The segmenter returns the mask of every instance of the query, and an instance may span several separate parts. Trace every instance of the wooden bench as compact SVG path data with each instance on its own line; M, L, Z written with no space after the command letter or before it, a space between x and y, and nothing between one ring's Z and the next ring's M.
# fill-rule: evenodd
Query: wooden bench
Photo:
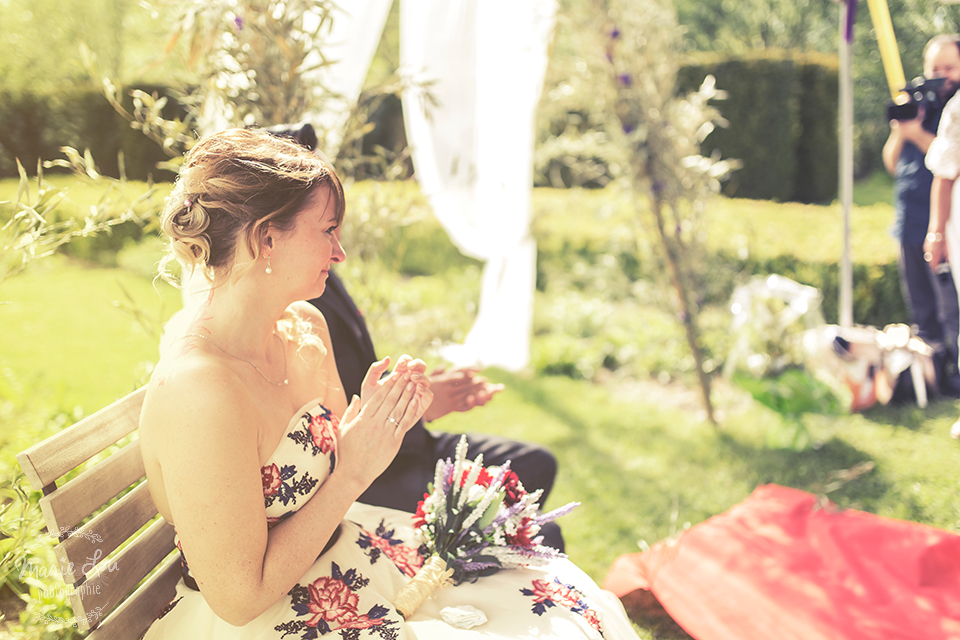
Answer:
M180 573L179 556L174 551L174 528L158 516L149 494L137 438L117 448L137 427L146 388L141 388L16 456L33 487L43 492L40 505L48 533L59 538L55 551L64 583L71 588L71 602L77 624L92 640L137 640L153 621L173 598ZM56 482L88 460L112 448L117 450L87 466L81 473L58 487Z

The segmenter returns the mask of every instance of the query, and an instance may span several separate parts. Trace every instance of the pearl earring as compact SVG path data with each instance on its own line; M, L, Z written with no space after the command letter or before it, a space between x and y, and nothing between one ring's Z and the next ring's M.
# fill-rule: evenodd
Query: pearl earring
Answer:
M267 265L265 271L265 273L269 275L270 274L272 273L272 270L270 262L270 256L267 256Z

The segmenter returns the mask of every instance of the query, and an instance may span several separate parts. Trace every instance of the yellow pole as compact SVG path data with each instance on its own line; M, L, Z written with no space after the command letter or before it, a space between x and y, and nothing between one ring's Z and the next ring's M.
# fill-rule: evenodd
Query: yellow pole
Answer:
M868 6L876 35L891 96L894 101L900 103L904 102L908 97L906 93L902 91L906 84L902 65L888 8L887 0L868 0Z

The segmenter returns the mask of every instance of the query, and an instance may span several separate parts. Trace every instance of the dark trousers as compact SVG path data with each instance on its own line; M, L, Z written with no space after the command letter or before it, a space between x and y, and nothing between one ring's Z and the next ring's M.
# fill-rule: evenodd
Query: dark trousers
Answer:
M359 501L368 504L392 508L414 513L429 484L433 481L437 460L453 458L461 434L427 431L427 444L420 450L409 453L401 452L384 473L364 492ZM538 445L519 442L496 436L483 434L467 434L468 444L467 459L472 460L482 453L484 466L500 465L509 460L525 489L530 492L543 488L540 504L544 504L553 486L557 468L556 459L550 451ZM543 526L541 530L545 544L564 551L564 542L558 525L554 522Z
M936 276L931 273L929 265L923 258L923 244L901 244L899 267L902 294L909 310L912 324L918 336L936 348L942 346L946 352L945 362L950 363L951 372L957 360L958 331L960 331L960 309L958 309L958 294L948 264L942 264Z

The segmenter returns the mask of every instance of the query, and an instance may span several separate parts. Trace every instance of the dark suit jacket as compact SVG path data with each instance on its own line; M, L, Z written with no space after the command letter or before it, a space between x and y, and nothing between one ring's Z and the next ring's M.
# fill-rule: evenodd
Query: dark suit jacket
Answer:
M323 313L328 325L337 366L348 402L354 394L359 396L363 379L368 369L377 359L372 341L362 316L337 275L331 270L328 276L325 290L321 297L309 301ZM401 446L400 455L415 455L423 452L428 435L421 420L408 431Z

